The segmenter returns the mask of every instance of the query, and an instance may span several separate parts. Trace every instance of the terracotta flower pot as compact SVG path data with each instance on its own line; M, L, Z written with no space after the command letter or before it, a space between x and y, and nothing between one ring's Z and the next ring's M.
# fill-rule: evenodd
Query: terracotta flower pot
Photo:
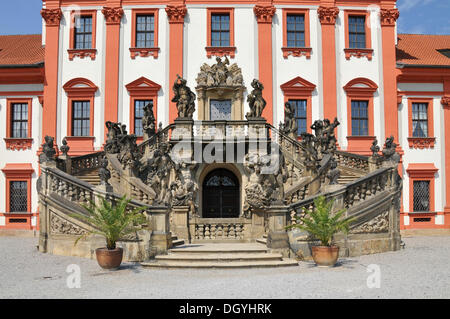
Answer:
M123 255L123 249L121 248L116 248L112 250L110 250L105 247L104 248L100 248L96 249L96 255L98 263L103 269L113 270L117 270L119 267L122 261Z
M336 263L338 259L339 251L339 247L337 246L313 246L312 249L312 253L313 259L318 266L327 267L333 267Z

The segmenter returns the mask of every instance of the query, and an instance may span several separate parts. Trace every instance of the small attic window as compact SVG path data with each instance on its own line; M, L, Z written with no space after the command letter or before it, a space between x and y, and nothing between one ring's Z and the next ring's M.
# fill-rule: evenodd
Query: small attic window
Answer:
M437 51L448 58L450 58L450 49L438 49Z

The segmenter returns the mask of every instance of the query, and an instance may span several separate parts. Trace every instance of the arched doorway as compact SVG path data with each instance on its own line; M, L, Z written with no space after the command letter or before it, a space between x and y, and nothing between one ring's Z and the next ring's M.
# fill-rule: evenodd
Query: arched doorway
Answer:
M240 197L239 182L236 176L228 170L222 168L211 171L205 178L203 184L203 190L202 194L203 202L203 218L238 218L240 213Z

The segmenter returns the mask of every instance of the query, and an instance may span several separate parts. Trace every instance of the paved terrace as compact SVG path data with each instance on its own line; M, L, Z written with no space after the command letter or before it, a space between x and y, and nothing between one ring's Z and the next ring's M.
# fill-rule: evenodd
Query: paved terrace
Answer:
M342 259L337 267L330 269L318 268L311 262L300 262L298 267L264 269L208 270L167 270L145 269L135 263L124 263L120 270L111 272L100 269L95 260L51 255L39 253L36 248L38 238L0 237L0 298L450 298L450 236L436 236L434 237L404 237L406 247L400 251ZM66 271L69 264L78 264L81 270L81 288L68 289L66 282L69 275ZM380 288L367 288L367 278L372 274L366 271L370 264L378 264L381 272Z

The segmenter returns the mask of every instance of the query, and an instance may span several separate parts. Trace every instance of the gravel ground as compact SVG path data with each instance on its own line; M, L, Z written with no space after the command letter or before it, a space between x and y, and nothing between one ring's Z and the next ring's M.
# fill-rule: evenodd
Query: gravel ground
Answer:
M334 269L317 268L312 262L300 262L298 267L263 269L220 270L167 270L145 269L134 263L123 263L119 271L103 271L94 260L72 257L57 256L39 253L36 249L37 238L0 237L0 298L191 298L326 298L450 298L450 236L445 237L418 237L404 238L407 247L400 251L342 259ZM69 289L67 285L67 279L70 274L65 271L70 264L79 265L81 272L81 287ZM380 288L367 288L367 278L372 274L367 271L367 266L376 263L380 268Z

